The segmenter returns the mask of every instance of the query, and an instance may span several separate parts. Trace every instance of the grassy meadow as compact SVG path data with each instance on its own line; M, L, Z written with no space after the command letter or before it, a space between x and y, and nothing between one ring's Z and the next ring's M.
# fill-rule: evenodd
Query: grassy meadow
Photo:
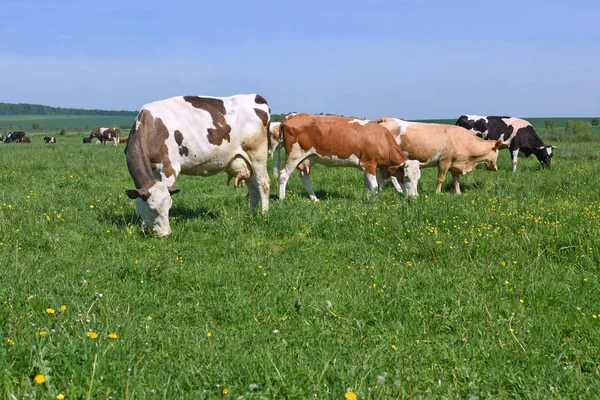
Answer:
M507 150L500 153L498 172L487 172L482 166L462 178L463 195L452 194L452 179L448 177L442 195L435 195L436 169L423 170L418 199L409 201L387 186L374 202L364 198L362 174L358 170L315 167L311 178L321 202L311 203L296 171L291 177L286 201L276 200L277 186L272 182L271 209L266 217L250 213L246 189L227 187L225 174L209 178L180 176L171 214L172 236L160 240L141 230L135 204L123 192L134 185L127 171L122 147L83 145L77 133L60 136L56 145L44 145L41 132L32 135L32 145L0 144L0 390L3 399L65 399L290 398L463 398L595 398L600 391L600 200L596 178L600 173L600 143L559 143L550 170L541 170L536 158L521 159L515 175Z

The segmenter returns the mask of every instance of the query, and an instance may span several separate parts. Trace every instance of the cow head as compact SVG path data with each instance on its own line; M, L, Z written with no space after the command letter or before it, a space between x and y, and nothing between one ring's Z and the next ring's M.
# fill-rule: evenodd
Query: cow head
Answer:
M538 149L535 149L534 153L541 164L543 168L550 169L551 167L551 160L553 156L553 150L556 149L556 146L542 146Z
M420 165L419 160L407 160L402 166L390 166L387 170L382 170L382 178L386 179L390 176L394 176L403 187L406 197L410 198L414 198L418 197L418 182L421 176Z
M168 186L162 182L157 182L149 189L143 189L125 190L128 197L132 199L136 199L136 207L142 218L145 226L153 229L158 237L163 237L170 234L169 211L172 205L171 195L179 192L179 190Z
M416 198L418 195L418 182L421 176L420 164L418 160L407 160L404 165L404 187L407 197Z

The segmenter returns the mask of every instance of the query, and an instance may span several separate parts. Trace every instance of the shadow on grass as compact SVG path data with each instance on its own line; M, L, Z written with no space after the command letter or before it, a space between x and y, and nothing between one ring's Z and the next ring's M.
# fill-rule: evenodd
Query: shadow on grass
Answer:
M191 220L195 219L210 220L216 220L222 217L218 214L211 210L202 207L190 208L180 206L176 206L171 208L169 213L169 217L179 220ZM131 226L140 225L142 222L141 216L136 211L129 211L122 214L116 214L106 211L101 216L102 220L115 226L121 228Z

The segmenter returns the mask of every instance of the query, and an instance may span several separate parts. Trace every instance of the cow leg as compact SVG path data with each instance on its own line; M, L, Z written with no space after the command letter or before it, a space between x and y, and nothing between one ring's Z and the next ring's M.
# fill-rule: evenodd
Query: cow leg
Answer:
M269 208L269 199L270 181L267 170L266 162L254 161L253 159L253 172L247 182L251 208L253 212L257 209L259 200L260 200L262 207L262 213L265 214Z
M377 167L376 176L378 186L378 190L381 192L383 191L385 182L384 181L383 177L381 175L381 170L378 168Z
M364 182L364 186L367 193L367 197L370 198L377 194L378 187L377 174L377 170L376 166L372 165L365 165Z
M453 180L455 185L455 190L456 194L461 194L460 185L460 175L451 175L453 176Z
M439 164L438 167L438 174L437 181L436 194L440 194L441 192L441 188L445 179L446 174L449 168L449 165L445 165Z
M281 200L285 199L286 192L286 188L289 178L292 173L303 159L296 157L292 154L288 154L286 161L285 167L279 172L279 199Z
M513 172L516 172L517 170L517 163L518 159L519 149L515 149L517 150L511 150L511 155L513 166Z
M402 193L404 192L403 183L399 183L398 179L394 176L393 176L390 178L393 185L397 192Z

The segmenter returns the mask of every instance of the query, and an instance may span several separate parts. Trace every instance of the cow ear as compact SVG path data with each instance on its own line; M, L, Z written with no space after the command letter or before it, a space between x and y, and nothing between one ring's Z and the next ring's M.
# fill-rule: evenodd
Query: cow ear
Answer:
M130 199L134 199L141 198L145 201L147 201L147 200L150 195L150 193L145 189L134 189L132 190L127 190L125 191L127 195Z
M557 148L556 146L551 146L552 151L553 150Z
M499 149L503 144L503 141L501 140L497 140L495 143L494 147L495 149Z
M168 188L169 194L172 196L173 195L180 192L180 189L176 188L172 186L171 186L169 187Z
M389 166L387 170L389 174L389 175L393 175L397 174L397 172L400 167L399 165L391 165L393 166Z

